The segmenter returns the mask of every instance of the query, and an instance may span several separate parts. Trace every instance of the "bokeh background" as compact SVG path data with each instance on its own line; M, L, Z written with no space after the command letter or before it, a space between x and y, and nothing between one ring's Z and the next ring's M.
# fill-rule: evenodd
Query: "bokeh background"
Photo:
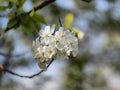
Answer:
M84 2L80 0L56 0L56 2L36 12L43 15L48 25L57 24L59 25L58 19L60 16L61 22L65 22L64 21L66 14L71 13L75 16L73 27L76 27L85 33L84 39L80 40L79 49L79 53L77 57L69 60L55 60L48 69L47 71L36 77L30 79L22 78L0 71L0 90L120 90L120 0L93 0L89 3ZM32 34L27 35L22 32L21 28L16 29L18 30L13 29L2 35L0 37L0 64L4 65L7 68L13 71L22 75L31 75L35 73L41 71L37 64L37 62L34 58L34 54L31 47L33 41L36 37ZM22 5L21 9L27 12L40 3L45 0L26 0L24 4ZM4 30L7 26L9 18L4 16L5 14L9 13L11 9L6 9L8 10L0 11L0 30ZM0 5L4 5L1 1ZM5 55L1 54L2 53L7 54Z

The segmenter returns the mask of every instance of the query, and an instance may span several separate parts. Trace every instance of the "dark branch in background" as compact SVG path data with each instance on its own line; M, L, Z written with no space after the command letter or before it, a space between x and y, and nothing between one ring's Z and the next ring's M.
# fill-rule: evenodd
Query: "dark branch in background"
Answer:
M31 51L27 51L21 54L15 55L11 55L1 52L0 51L0 56L9 57L9 56L12 57L19 57L24 56L24 55L29 53Z
M5 66L0 65L0 70L1 70L8 73L19 77L26 78L32 78L39 75L43 72L45 71L43 70L42 70L39 72L30 76L27 76L26 74L26 76L18 74L12 71L5 68L3 67ZM51 65L54 60L50 60L52 61L47 65L47 68Z
M93 0L81 0L89 3Z
M25 78L32 78L40 74L46 70L42 70L39 72L30 76L25 75L21 75L12 71L8 69L3 65L0 65L0 71L3 71L13 75ZM34 10L35 11L36 11L43 8L51 3L52 3L57 0L44 0L42 3L37 6L38 7L33 8ZM5 29L5 33L10 30L13 29L17 24L18 26L20 22L18 20L18 22L9 28L8 27ZM0 55L7 57L8 57L11 55L0 52ZM47 65L47 68L52 64L53 60ZM31 9L30 11L25 14L29 14L33 11ZM10 56L13 57L17 57L20 55L16 55L14 56Z
M34 11L36 11L43 8L51 3L55 2L57 0L44 0L41 4L34 8ZM9 28L6 28L5 31L6 32L10 30L16 26L16 25L20 23L18 21L16 24ZM33 11L31 9L29 12L26 13L29 14Z
M44 1L39 5L34 8L34 11L36 11L43 8L51 3L55 2L57 0L46 0ZM17 23L11 27L10 28L6 28L5 31L6 32L10 30L16 26L16 24L19 24L19 22ZM93 0L81 0L87 2L88 2L88 3L92 1ZM29 14L33 11L31 9L29 12L26 13Z

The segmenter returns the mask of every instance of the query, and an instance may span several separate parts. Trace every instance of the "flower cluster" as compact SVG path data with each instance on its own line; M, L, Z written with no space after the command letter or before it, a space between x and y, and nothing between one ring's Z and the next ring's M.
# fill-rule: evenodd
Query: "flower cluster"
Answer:
M51 63L49 62L53 59L68 59L71 54L74 58L77 55L78 51L78 40L74 33L72 31L62 28L64 27L59 27L58 30L55 30L55 25L51 26L53 27L47 26L46 26L44 30L40 30L39 35L39 37L34 41L33 42L33 49L35 53L35 58L37 58L38 59L40 68L44 69L44 70L48 69L46 67L46 64Z

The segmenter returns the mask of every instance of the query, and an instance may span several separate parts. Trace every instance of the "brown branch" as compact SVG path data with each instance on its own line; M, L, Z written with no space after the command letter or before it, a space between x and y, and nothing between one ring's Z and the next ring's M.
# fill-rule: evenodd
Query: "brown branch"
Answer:
M57 0L44 0L41 4L35 7L34 10L35 11L39 10L43 8L51 3L55 2ZM10 30L16 26L18 23L19 25L19 20L16 24L9 28L8 27L5 29L5 33L6 32ZM29 12L26 13L29 14L33 11L31 9Z
M5 66L0 65L0 70L1 70L8 73L19 77L26 78L32 78L39 75L43 72L45 71L43 70L42 70L39 72L30 76L25 75L21 75L12 71L5 68L3 67ZM54 60L50 60L52 61L47 65L47 68L51 65Z
M51 3L55 2L57 0L46 0L41 3L41 4L34 8L34 11L36 11L43 8L44 7L50 4ZM28 12L28 14L33 11L31 10Z

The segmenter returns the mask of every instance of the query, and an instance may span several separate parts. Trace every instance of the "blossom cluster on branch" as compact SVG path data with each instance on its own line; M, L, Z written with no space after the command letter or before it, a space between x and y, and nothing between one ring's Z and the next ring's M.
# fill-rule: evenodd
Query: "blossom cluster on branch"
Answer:
M44 30L40 30L39 34L39 38L38 36L34 42L33 40L33 49L35 53L35 59L36 57L39 63L40 68L44 69L45 70L47 69L46 65L49 64L50 61L54 59L69 59L69 56L73 55L71 56L75 57L77 55L78 51L78 38L74 35L76 34L68 29L66 29L62 27L56 28L54 24L51 28L50 26L45 26L45 29Z

